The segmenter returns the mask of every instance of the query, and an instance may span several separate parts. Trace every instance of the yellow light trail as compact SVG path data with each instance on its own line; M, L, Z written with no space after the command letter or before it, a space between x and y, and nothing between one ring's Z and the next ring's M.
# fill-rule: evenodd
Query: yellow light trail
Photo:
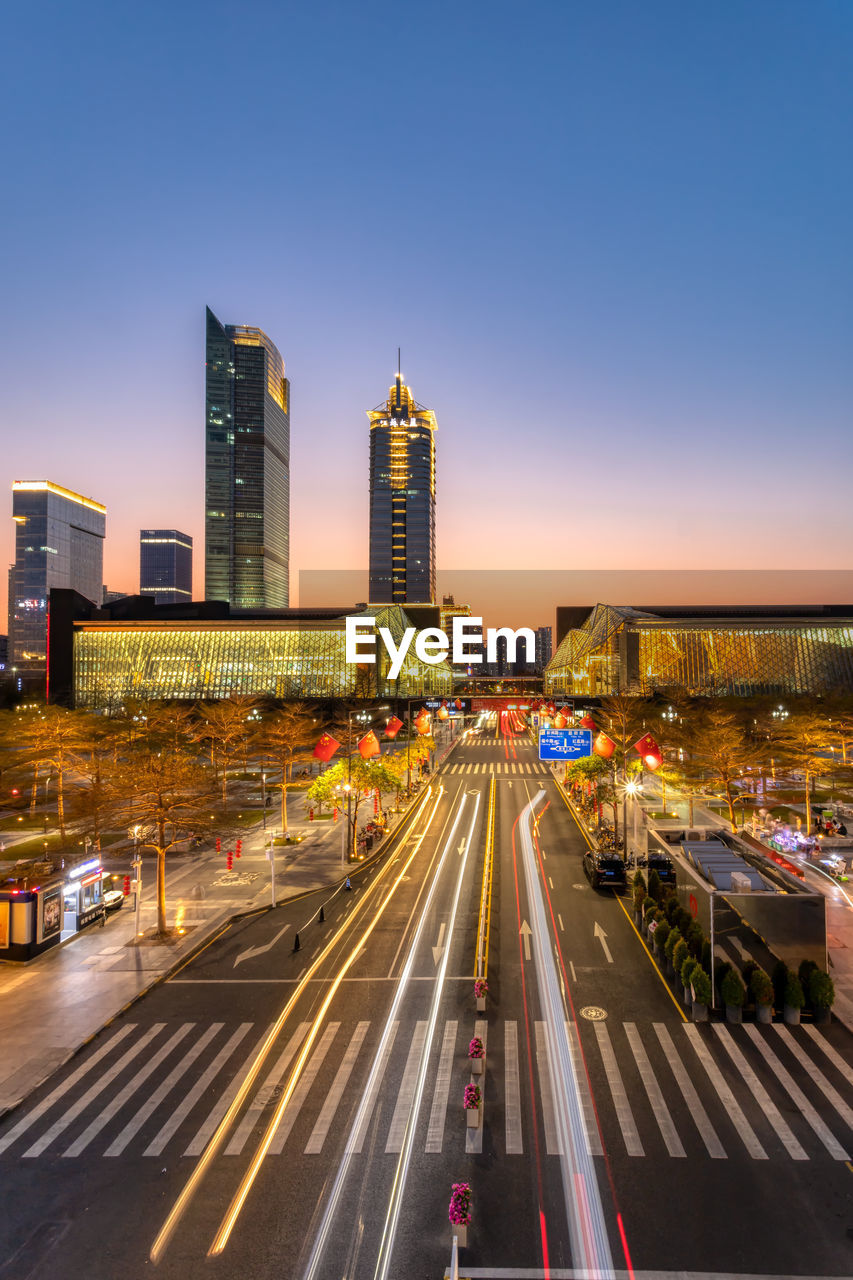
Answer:
M379 888L381 882L378 878L357 908L358 916L344 921L303 976L266 1038L236 1095L204 1151L186 1184L178 1197L152 1246L149 1257L155 1265L159 1262L194 1195L223 1142L231 1126L260 1072L294 1005L317 970L344 933L355 925L356 919L363 914L370 899ZM418 839L414 852L420 847L434 816L444 789L440 787L431 813L424 831ZM379 874L387 874L391 864ZM429 787L424 797L432 793Z

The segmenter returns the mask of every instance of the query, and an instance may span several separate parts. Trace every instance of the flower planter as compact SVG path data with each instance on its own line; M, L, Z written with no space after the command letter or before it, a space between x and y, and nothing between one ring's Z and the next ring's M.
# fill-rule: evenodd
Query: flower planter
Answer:
M486 996L477 996L476 999L476 1008L478 1012L484 1012L486 1008Z
M484 1073L484 1057L470 1059L471 1070L474 1075L479 1075Z
M769 1004L757 1003L755 1007L756 1017L756 1022L760 1024L768 1024L772 1023L773 1013L773 1006Z
M816 1025L830 1025L832 1016L830 1007L814 1006L813 1016L813 1020Z
M480 1121L480 1111L479 1107L473 1107L469 1108L466 1108L467 1126L469 1128L478 1128Z
M458 1248L467 1248L467 1238L468 1224L451 1224L451 1244L454 1236L456 1236Z
M709 1019L708 1005L694 1001L692 1005L692 1020L695 1022L707 1022Z
M738 1005L727 1005L725 1006L726 1010L726 1020L731 1023L738 1024L742 1022L742 1007Z
M784 1022L788 1025L799 1025L801 1017L801 1010L797 1007L792 1006L785 1004L783 1012Z

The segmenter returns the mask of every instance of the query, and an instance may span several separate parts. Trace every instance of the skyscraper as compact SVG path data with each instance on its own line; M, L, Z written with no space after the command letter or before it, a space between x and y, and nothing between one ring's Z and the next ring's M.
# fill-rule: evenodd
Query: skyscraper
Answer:
M153 596L155 604L177 603L192 600L192 554L193 542L191 536L174 529L149 529L140 531L140 594Z
M282 357L267 335L257 328L222 324L208 308L206 312L206 429L205 598L226 601L236 608L287 607L289 602L289 386Z
M386 403L367 413L370 423L370 512L369 591L371 603L435 603L435 451L434 434L437 425L434 413L416 403L399 370Z
M14 481L13 486L13 518L16 524L15 562L9 572L9 644L11 665L42 675L46 658L47 611L49 592L52 587L70 588L100 606L103 586L103 546L105 534L106 508L97 502L49 481Z

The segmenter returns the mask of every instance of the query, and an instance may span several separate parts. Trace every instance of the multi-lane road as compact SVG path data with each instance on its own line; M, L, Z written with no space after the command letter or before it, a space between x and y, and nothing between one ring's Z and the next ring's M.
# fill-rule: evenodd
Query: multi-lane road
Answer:
M581 870L584 836L530 742L506 721L458 745L382 859L352 876L351 889L330 890L235 924L182 971L131 1008L0 1126L0 1280L232 1277L308 1280L441 1277L450 1260L449 1196L454 1181L471 1183L474 1211L461 1273L486 1278L661 1273L841 1276L853 1275L853 1052L843 1028L691 1026L660 979L633 926L627 901L592 891ZM486 846L494 848L485 1013L475 1009L473 982ZM481 1126L468 1128L461 1098L471 1076L466 1047L476 1033L486 1044Z

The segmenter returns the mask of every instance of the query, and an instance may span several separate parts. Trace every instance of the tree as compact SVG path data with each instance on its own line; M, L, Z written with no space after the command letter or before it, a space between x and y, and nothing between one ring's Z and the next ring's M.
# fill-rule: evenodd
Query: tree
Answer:
M729 818L733 831L738 830L734 808L737 797L736 783L745 768L752 767L759 758L758 746L748 741L741 725L734 714L717 706L711 706L698 715L695 731L696 757L702 764L712 779L722 788L729 810Z
M311 744L316 740L316 727L305 703L293 703L278 708L259 723L254 736L264 759L269 761L281 775L280 789L281 801L281 830L286 837L288 828L287 789L295 759L310 757Z
M212 704L202 704L198 710L198 720L194 734L195 740L208 744L214 774L221 777L221 794L223 809L227 812L227 782L228 768L245 750L251 731L250 715L258 706L254 699L240 695L236 695Z
M827 770L830 762L827 758L833 736L828 721L824 716L806 712L798 712L788 717L778 738L782 757L790 768L803 774L806 812L806 835L811 835L811 782Z
M92 747L92 731L89 718L57 706L47 705L31 715L20 716L17 725L21 741L20 760L35 767L36 777L39 770L45 767L57 776L57 814L60 832L63 840L67 834L65 807L66 786L69 774Z
M341 761L324 771L308 791L307 800L318 805L336 803L347 808L350 817L353 846L357 830L359 809L364 800L378 790L381 799L382 792L394 792L398 794L404 787L401 769L391 764L387 759L363 760L360 755L354 754L349 761ZM347 806L347 795L350 799Z

